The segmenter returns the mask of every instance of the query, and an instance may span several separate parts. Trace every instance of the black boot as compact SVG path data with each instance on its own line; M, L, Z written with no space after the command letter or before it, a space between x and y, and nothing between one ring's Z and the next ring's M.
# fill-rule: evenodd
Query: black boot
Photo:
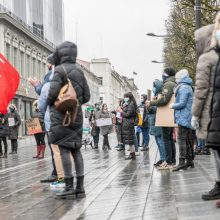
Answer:
M133 153L130 153L128 157L125 157L125 160L135 160L136 159L135 152L131 152Z
M173 169L174 173L176 171L182 170L186 170L187 168L187 166L185 162L185 159L179 159L179 163L177 167Z
M186 164L188 169L188 167L194 168L195 167L194 164L193 160L187 160Z
M213 200L220 199L220 182L216 182L216 183L213 189L208 192L203 194L202 197L203 200Z
M117 151L121 151L125 150L125 148L124 144L120 144L119 149L118 147Z
M86 197L84 187L84 176L77 176L77 182L75 191L76 197L77 198L82 198Z
M56 198L59 199L75 199L75 196L74 183L73 184L74 178L72 177L70 178L64 178L65 184L65 188L63 192L57 193L56 194Z

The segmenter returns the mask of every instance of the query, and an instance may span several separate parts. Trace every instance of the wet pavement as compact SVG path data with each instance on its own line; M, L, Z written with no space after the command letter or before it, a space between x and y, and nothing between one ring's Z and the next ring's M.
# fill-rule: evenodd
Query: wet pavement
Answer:
M49 175L51 168L51 164L48 150L45 159L41 160L31 159L35 152L34 139L29 137L19 141L19 150L18 155L9 155L7 159L0 158L0 220L7 220L11 219L22 220L72 220L77 219L81 220L85 219L92 220L128 220L132 219L137 220L141 219L152 220L156 219L173 220L177 219L220 220L220 209L216 209L215 205L215 201L205 201L201 200L201 194L213 187L215 176L215 169L213 156L197 156L195 160L196 169L189 169L181 172L159 171L152 166L158 159L158 152L152 137L149 152L142 153L135 161L124 161L124 152L118 152L113 149L116 143L116 138L114 134L109 137L113 147L111 151L94 150L90 148L82 148L85 164L85 186L87 197L83 199L75 200L57 200L54 198L55 192L51 191L49 185L39 183L39 180Z

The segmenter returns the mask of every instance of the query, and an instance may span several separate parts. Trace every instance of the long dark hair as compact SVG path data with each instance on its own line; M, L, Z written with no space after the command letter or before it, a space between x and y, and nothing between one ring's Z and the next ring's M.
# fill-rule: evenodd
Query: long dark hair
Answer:
M103 103L101 110L103 113L104 106L107 106L108 109L108 107L106 103Z
M135 99L132 93L130 92L124 94L124 98L129 98L130 102L133 102L135 106L135 108L137 108L137 104Z

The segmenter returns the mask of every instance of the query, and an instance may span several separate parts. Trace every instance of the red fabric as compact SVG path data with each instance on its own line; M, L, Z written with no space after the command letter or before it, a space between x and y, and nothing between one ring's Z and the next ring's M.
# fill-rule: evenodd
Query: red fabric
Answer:
M0 112L4 114L8 113L7 112L7 108L9 104L14 97L18 88L20 80L20 78L19 74L15 68L10 64L4 56L0 53Z

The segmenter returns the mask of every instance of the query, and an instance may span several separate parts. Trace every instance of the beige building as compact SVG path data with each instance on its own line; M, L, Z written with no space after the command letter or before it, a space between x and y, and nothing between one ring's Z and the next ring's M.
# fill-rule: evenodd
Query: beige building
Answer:
M110 61L106 58L102 58L98 59L92 59L90 64L90 68L92 72L96 74L101 80L102 82L100 88L100 102L102 103L106 103L109 107L110 111L116 108L118 103L119 102L117 102L119 98L123 98L123 95L127 92L132 92L137 101L139 100L138 88L137 87L134 83L134 79L129 79L126 77L122 76L112 68Z

